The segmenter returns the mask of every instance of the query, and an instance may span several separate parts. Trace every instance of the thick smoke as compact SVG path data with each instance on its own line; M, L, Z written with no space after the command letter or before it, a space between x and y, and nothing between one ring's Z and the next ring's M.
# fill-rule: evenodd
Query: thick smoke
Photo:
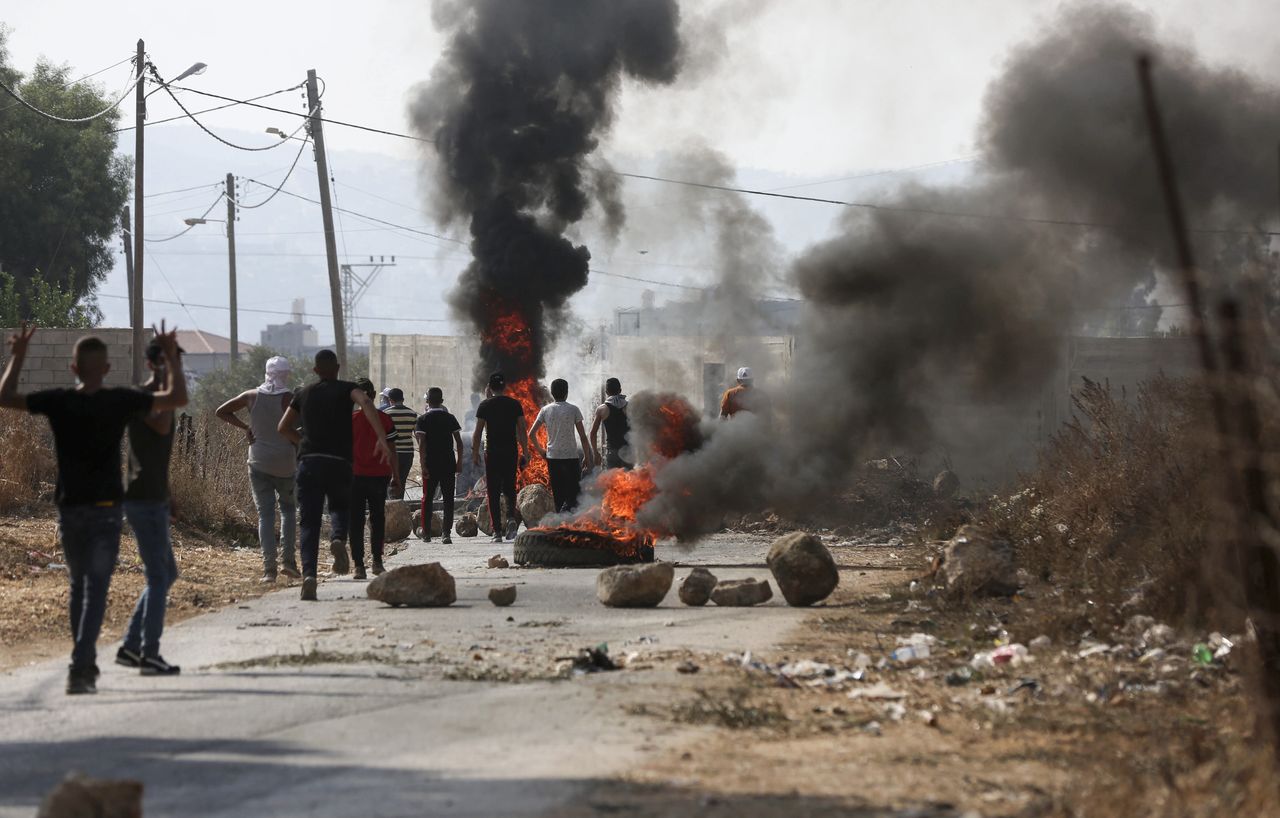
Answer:
M1280 89L1235 71L1207 67L1188 48L1157 42L1150 17L1123 6L1093 4L1070 6L1035 40L1015 51L988 92L980 135L985 158L981 184L963 189L905 188L877 209L849 209L838 236L803 253L792 272L810 311L786 395L778 395L761 414L717 426L702 449L671 464L656 478L662 494L643 509L641 519L691 538L716 529L724 514L773 507L795 512L826 498L865 457L897 448L918 451L946 438L966 413L1030 415L1047 380L1058 375L1063 340L1097 310L1151 289L1153 270L1168 264L1169 240L1136 78L1135 57L1142 52L1155 57L1156 79L1192 225L1202 230L1250 231L1273 209L1275 140L1280 130ZM1224 256L1217 244L1243 239L1205 231L1196 235L1203 257ZM1020 431L987 423L985 436L969 443L995 447Z
M612 121L614 104L623 78L662 84L673 82L680 65L679 11L675 0L554 0L438 2L434 6L436 26L451 33L445 55L410 110L416 131L435 141L439 214L446 220L469 220L473 259L449 299L454 311L481 331L482 349L476 372L478 385L492 370L503 369L511 380L544 376L544 356L565 316L567 301L587 283L590 251L564 237L565 229L584 218L594 201L600 206L606 224L616 231L625 218L614 177L587 162ZM528 353L504 355L492 341L496 325L514 313L528 323Z

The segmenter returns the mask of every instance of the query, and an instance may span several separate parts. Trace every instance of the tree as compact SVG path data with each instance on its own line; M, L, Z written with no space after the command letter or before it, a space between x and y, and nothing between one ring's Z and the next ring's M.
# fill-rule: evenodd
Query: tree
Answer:
M270 358L280 354L264 346L255 345L226 368L214 370L202 376L195 387L193 403L200 411L211 411L227 400L247 390L254 388L263 382L266 362ZM290 358L293 373L291 386L296 387L306 382L306 376L311 370L311 366L296 359Z
M5 272L0 272L0 327L16 327L23 321L31 321L40 326L68 328L88 328L96 325L101 319L101 312L92 296L82 299L77 298L54 283L50 283L38 278L31 280L25 292L19 292L18 285L13 276Z
M41 301L57 293L72 298L73 307L91 295L113 264L110 242L118 229L120 213L127 200L132 174L132 160L115 154L119 109L84 124L55 122L31 111L0 91L0 268L12 278L11 296L18 300L20 318L33 319ZM7 31L0 25L0 81L38 109L63 117L90 116L115 102L90 82L73 84L72 68L39 61L28 77L8 66ZM79 313L68 309L69 316L94 317L97 307L91 302Z

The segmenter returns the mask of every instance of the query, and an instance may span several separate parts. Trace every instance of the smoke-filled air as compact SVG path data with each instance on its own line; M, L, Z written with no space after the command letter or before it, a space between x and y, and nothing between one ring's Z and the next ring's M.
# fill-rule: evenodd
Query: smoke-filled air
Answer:
M849 207L836 236L802 253L790 273L809 310L785 392L769 395L763 412L713 427L702 448L668 463L656 476L657 494L639 513L640 522L691 540L717 529L726 514L768 507L803 508L821 500L851 469L873 453L947 447L954 430L938 425L941 414L994 413L1034 402L1042 386L1058 373L1065 335L1098 318L1098 310L1150 290L1172 256L1134 65L1138 53L1153 55L1173 147L1193 225L1221 232L1196 237L1216 254L1258 246L1254 231L1274 207L1274 142L1280 130L1280 88L1239 72L1206 66L1188 47L1157 41L1152 19L1125 6L1086 4L1069 7L1009 57L1000 76L988 87L979 138L983 159L975 184L944 188L909 186L873 207ZM998 453L1002 442L966 431L963 446Z

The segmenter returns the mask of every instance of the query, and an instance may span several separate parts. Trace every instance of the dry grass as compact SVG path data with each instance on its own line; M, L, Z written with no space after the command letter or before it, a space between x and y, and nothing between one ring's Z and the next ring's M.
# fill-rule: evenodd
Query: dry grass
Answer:
M45 419L15 412L0 412L0 484L0 514L30 509L51 500L56 479L56 463L54 458L51 433Z
M1240 623L1222 621L1204 582L1218 531L1218 470L1212 449L1207 406L1191 383L1160 379L1142 387L1128 400L1091 381L1076 399L1077 418L1044 449L1039 466L1016 495L993 502L977 518L1007 536L1016 547L1018 564L1046 586L1066 607L1089 602L1088 621L1078 625L1101 630L1138 611L1175 623L1202 624L1217 617L1217 627L1235 629Z
M211 413L201 413L182 422L175 440L171 464L170 483L175 514L181 523L212 532L217 532L250 541L255 540L257 520L246 466L247 446L243 433L219 420Z

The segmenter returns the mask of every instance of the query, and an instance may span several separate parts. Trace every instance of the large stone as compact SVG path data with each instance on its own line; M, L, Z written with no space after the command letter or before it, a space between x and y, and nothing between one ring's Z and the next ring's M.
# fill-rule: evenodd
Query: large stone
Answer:
M392 606L425 607L445 607L456 602L456 587L454 579L439 562L398 567L376 577L367 585L367 595L371 598Z
M967 596L1011 596L1018 591L1017 573L1011 543L995 538L989 531L972 524L962 526L945 546L938 575L950 595L958 597Z
M494 533L487 504L481 506L476 515L478 529L487 536L491 536ZM505 507L500 507L500 523L505 526L507 515Z
M605 568L597 577L597 597L605 606L631 608L657 607L669 591L674 579L674 567L670 563L656 562L651 564L633 566L627 565Z
M761 604L772 598L772 589L767 580L752 579L745 579L720 581L711 593L711 600L718 606L727 606L746 607Z
M933 480L932 487L935 496L941 499L948 499L954 495L958 489L960 484L959 477L954 472L949 469L945 469L937 474Z
M443 513L438 511L432 513L430 517L430 529L429 536L433 537L437 537L441 536L443 529ZM415 510L412 515L413 527L413 533L420 538L423 536L422 521L422 509Z
M477 516L472 513L464 513L458 520L455 526L455 531L458 536L465 538L472 538L477 536L479 530Z
M497 607L504 607L509 606L515 602L517 597L517 589L515 585L507 585L490 588L488 595L489 600Z
M539 483L531 483L520 490L517 496L517 506L521 519L527 528L533 528L539 525L543 518L555 511L555 505L553 497L547 487Z
M385 521L385 542L389 543L402 541L408 538L413 531L413 517L408 504L398 500L390 500L386 502Z
M138 780L122 780L93 779L78 773L71 773L42 801L36 818L142 818L144 785Z
M681 602L690 606L703 606L707 604L718 581L715 575L705 568L698 567L693 569L687 577L681 582L678 592Z
M780 592L789 605L799 607L811 605L824 599L836 588L839 582L839 574L833 557L819 539L805 532L794 532L777 539L769 550L766 561L779 587Z

